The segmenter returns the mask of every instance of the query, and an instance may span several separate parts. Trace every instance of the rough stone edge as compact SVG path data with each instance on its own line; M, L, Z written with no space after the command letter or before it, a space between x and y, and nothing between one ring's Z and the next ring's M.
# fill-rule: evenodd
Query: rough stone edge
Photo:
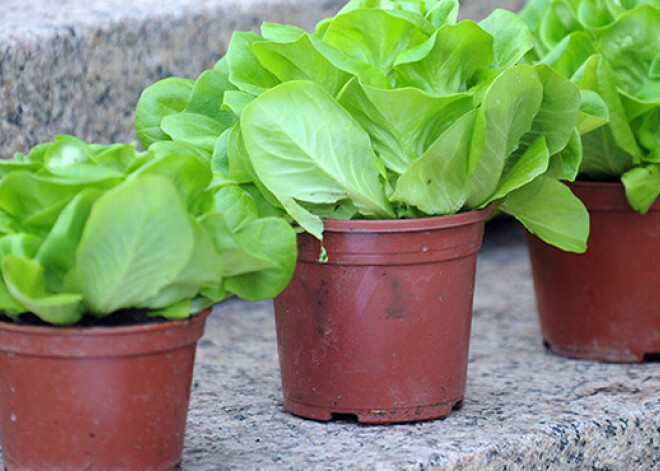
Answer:
M224 54L232 32L236 30L257 30L263 21L287 22L311 29L318 20L334 14L342 4L343 0L331 0L318 3L312 10L292 0L266 1L251 2L248 9L234 3L215 9L182 16L162 15L151 18L114 20L93 25L79 25L48 29L38 34L0 36L0 156L6 158L17 152L26 152L35 144L50 140L56 135L64 133L77 135L83 139L102 143L135 141L133 111L142 90L154 82L171 75L195 78L204 70L211 67Z
M471 454L444 454L439 451L424 459L403 468L409 471L454 471L477 470L504 471L512 469L587 469L601 470L624 469L656 469L660 464L660 417L640 414L623 417L618 414L606 423L592 422L564 425L559 421L534 431L529 431L520 437L505 437L497 442L476 450ZM388 467L376 466L379 470L384 471Z

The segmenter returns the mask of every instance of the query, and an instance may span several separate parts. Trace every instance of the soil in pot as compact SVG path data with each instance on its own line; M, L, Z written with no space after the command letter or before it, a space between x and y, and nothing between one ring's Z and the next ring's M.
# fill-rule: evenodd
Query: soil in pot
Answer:
M590 212L591 228L587 252L583 254L568 253L547 245L534 236L527 236L542 334L545 343L552 352L568 357L613 362L639 362L657 359L660 352L660 269L657 256L660 252L660 202L656 202L644 216L636 212L628 205L623 187L620 183L575 182L569 185Z
M325 221L324 245L329 259L326 264L318 264L320 242L306 234L299 235L299 260L292 282L274 301L285 409L299 416L325 421L337 416L355 416L361 423L385 423L406 422L443 417L462 406L465 388L476 261L476 253L481 245L484 222L490 211L482 210L451 216L413 220L377 221Z
M89 315L85 315L76 323L70 327L78 328L99 327L110 327L129 326L168 322L167 318L160 316L150 316L144 310L131 308L132 309L124 309L103 317L97 317ZM52 327L52 325L45 322L32 313L26 313L19 315L15 320L0 314L0 322L5 322L20 325L26 325L48 327Z
M196 345L203 332L209 310L198 316L184 320L120 327L60 328L0 323L0 435L4 465L7 470L83 469L169 470L178 468L181 458Z

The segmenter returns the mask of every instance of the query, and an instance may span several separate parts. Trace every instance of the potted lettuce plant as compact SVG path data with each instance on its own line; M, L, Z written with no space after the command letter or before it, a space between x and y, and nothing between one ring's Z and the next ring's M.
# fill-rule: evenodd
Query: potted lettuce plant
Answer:
M27 154L0 161L0 400L0 434L5 469L176 469L181 457L196 344L212 304L232 294L253 300L274 296L288 284L296 261L296 238L291 226L280 218L262 217L250 197L234 184L213 178L209 163L183 146L156 146L147 152L138 152L130 145L103 146L85 143L71 136L58 136L54 142L38 145Z
M354 414L359 422L380 423L413 421L445 416L462 404L465 387L476 253L480 246L484 221L494 209L508 212L549 243L574 252L584 251L588 230L587 210L558 178L574 178L581 156L576 120L580 101L579 88L545 65L516 65L534 45L527 27L514 13L498 10L482 22L464 21L457 24L458 1L374 1L351 1L334 17L321 21L311 35L295 26L265 23L260 33L235 32L225 56L195 81L171 77L146 89L137 105L136 128L143 146L184 143L209 158L218 178L229 179L258 197L263 207L293 223L300 231L298 264L291 284L274 300L285 409L304 417L327 421L335 414Z
M659 271L652 255L660 249L657 233L660 223L660 33L660 1L531 0L520 14L534 34L535 47L526 57L528 62L550 65L557 73L579 85L581 96L580 115L578 120L583 156L577 181L570 186L590 211L591 233L586 254L578 256L555 249L533 237L528 238L543 338L552 351L565 356L615 362L640 362L648 355L660 353Z

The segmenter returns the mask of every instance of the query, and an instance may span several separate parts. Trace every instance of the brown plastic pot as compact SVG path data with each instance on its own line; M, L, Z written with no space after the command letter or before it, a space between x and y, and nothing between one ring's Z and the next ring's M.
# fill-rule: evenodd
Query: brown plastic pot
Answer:
M311 419L326 421L337 415L351 414L361 423L396 423L443 417L462 406L465 389L477 250L481 247L484 221L490 213L489 209L448 216L412 220L344 221L325 221L324 244L329 260L325 265L317 263L321 244L309 234L299 234L299 260L291 283L274 301L279 355L285 408L294 414Z
M208 311L187 320L125 327L75 328L37 327L0 323L0 434L4 465L6 470L172 470L177 468L181 458L196 345L203 332Z
M591 228L587 252L583 254L568 253L547 245L534 236L527 236L543 340L552 352L569 357L614 362L642 362L646 356L656 356L660 351L660 238L660 202L656 202L644 216L636 212L628 204L622 183L575 182L569 185L590 212Z

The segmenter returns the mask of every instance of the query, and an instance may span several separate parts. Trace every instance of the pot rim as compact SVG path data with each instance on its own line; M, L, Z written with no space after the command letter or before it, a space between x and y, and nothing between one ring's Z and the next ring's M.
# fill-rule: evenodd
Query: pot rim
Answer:
M597 211L622 211L642 215L630 205L625 191L625 187L622 182L608 181L600 181L578 180L573 182L565 182L571 190L583 203L590 212ZM648 211L660 211L660 197L650 207Z
M108 337L139 333L150 333L184 326L189 323L197 322L207 317L212 312L212 306L199 313L184 319L171 320L160 322L145 324L137 324L113 327L85 327L65 326L61 327L55 326L38 326L12 323L8 322L0 322L0 332L5 332L9 334L15 334L41 336L80 337L80 336L91 337L99 336Z
M324 226L324 232L340 233L349 232L364 233L385 232L390 233L413 232L448 228L472 224L484 220L490 216L494 211L493 205L489 204L486 208L467 211L458 214L435 216L412 219L375 219L339 220L327 219L323 220Z
M200 314L186 319L150 324L140 324L118 327L56 327L30 326L4 323L0 328L0 354L62 359L99 358L118 358L170 351L196 344L199 338L203 335L206 318L212 312L210 308Z
M620 181L603 181L581 180L577 180L570 182L565 182L568 186L573 187L582 187L589 188L600 187L604 188L613 189L619 188L620 189L624 189L624 184Z

